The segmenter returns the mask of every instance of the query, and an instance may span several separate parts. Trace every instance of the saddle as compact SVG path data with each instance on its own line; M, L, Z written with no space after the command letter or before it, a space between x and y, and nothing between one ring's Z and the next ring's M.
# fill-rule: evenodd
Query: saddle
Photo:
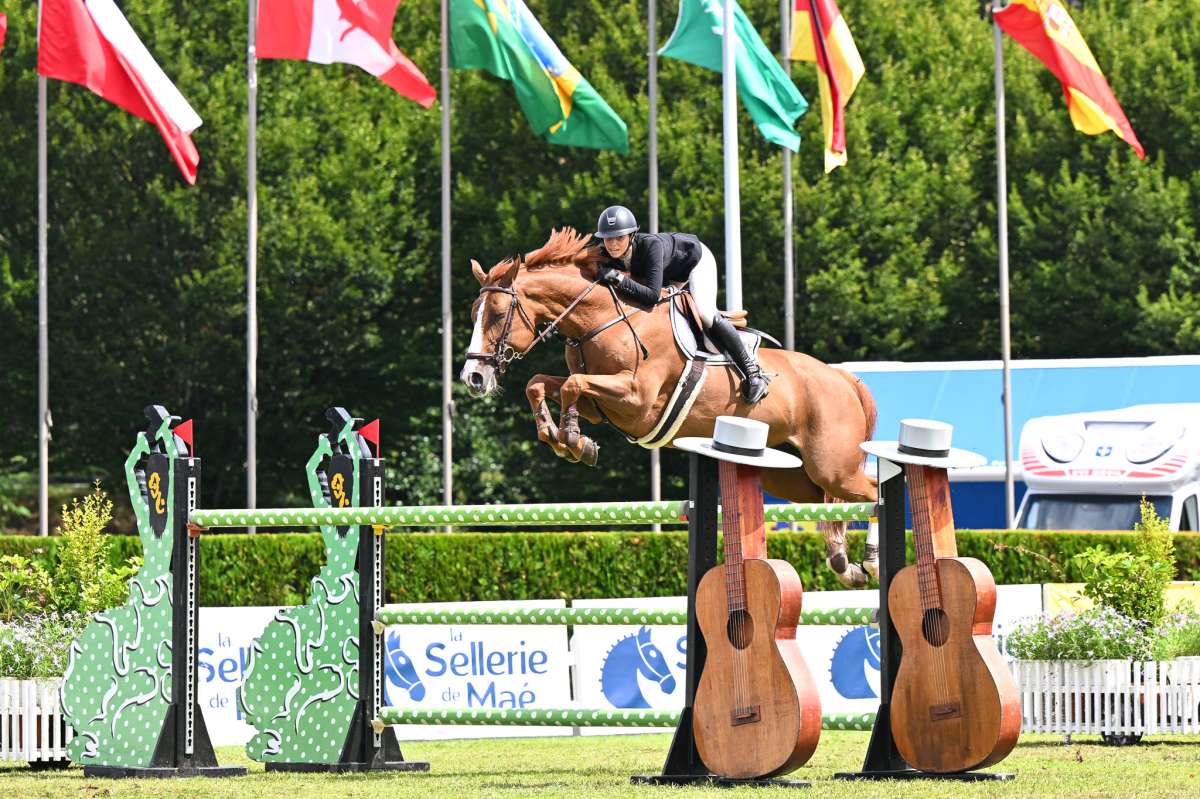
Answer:
M670 295L670 320L675 342L686 359L701 358L710 366L732 365L728 359L704 333L698 309L690 292L686 290L677 290ZM763 338L779 347L780 343L764 332L748 327L745 309L720 313L734 325L751 355L756 355Z

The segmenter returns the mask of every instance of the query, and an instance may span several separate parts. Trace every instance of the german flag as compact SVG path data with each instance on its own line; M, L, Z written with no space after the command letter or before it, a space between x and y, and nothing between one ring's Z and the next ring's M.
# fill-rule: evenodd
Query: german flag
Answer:
M849 29L834 0L794 0L790 58L794 60L815 62L817 66L825 149L825 168L826 174L847 163L844 117L844 110L865 70L863 63Z
M1045 65L1061 83L1074 127L1085 134L1096 135L1111 131L1128 143L1143 160L1145 152L1089 48L1068 12L1059 0L1011 0L1010 5L992 14L997 24Z

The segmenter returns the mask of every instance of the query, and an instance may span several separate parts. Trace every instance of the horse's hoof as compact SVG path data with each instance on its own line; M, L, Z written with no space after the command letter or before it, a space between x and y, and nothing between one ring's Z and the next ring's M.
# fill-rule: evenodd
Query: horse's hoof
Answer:
M579 461L590 467L595 467L598 462L599 445L594 441L589 438L584 440L581 455Z
M839 582L849 588L862 588L868 585L868 575L860 565L848 562L844 555L840 554L834 558L827 559L827 564L834 572Z

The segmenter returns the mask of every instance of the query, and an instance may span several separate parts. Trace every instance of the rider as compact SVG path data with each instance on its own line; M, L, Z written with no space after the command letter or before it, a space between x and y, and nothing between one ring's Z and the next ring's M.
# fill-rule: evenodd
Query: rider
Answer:
M716 261L710 250L692 233L639 233L636 218L628 208L618 205L607 208L599 217L596 234L611 260L599 266L598 277L614 285L621 298L647 310L657 303L664 282L679 285L686 283L696 303L706 334L730 359L742 374L741 392L745 400L754 405L767 395L769 381L733 326L717 309L716 298L718 283Z

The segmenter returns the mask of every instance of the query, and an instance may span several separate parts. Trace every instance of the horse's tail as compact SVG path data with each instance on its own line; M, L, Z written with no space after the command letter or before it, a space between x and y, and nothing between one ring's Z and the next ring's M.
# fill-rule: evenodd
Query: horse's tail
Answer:
M839 582L849 587L860 588L868 584L868 574L877 575L878 549L873 549L869 538L863 564L851 562L848 554L846 537L848 526L847 522L817 522L817 528L823 535L826 542L827 564L836 574ZM877 406L866 384L859 378L844 370L836 369L838 373L850 384L857 396L864 414L865 424L864 441L873 439L877 419ZM823 500L827 503L842 503L846 501L827 492ZM866 453L861 451L860 465L865 465Z

